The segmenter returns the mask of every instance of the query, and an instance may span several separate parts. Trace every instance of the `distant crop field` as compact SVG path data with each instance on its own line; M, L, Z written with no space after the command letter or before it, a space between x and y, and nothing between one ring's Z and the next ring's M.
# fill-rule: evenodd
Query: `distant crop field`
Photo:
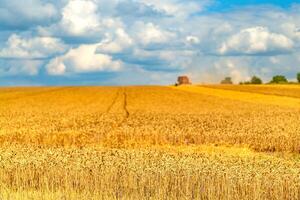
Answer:
M264 94L271 95L284 96L291 97L300 98L300 85L205 85L204 87L219 89L247 92Z
M120 87L70 87L0 88L0 199L7 199L214 199L300 199L300 87L296 86L192 86L174 87L152 86Z

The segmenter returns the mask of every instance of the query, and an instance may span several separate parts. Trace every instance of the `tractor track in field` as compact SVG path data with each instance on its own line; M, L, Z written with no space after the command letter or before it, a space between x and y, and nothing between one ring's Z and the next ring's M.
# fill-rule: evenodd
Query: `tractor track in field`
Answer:
M108 135L112 133L126 123L126 122L130 116L130 113L127 107L128 105L128 96L126 90L126 88L122 88L118 93L118 94L114 100L114 101L111 105L112 108L120 97L121 99L122 97L122 111L123 115L122 119L113 126L107 133Z
M97 111L92 114L98 114L98 117L96 118L100 118L102 117L106 114L110 114L109 113L112 109L116 103L120 95L121 90L119 87L118 90L116 92L115 96L114 96L112 101L105 110L106 111ZM95 100L91 101L89 102L91 103L95 101ZM90 114L87 114L83 116L87 116Z
M123 120L122 119L120 123L117 124L122 124L124 120L128 118L130 114L127 108L127 95L125 91L125 89L119 88L118 89L112 101L109 105L104 112L99 112L98 118L100 118L107 114L113 114L111 112L113 108L117 103L120 98L122 98L122 112L126 113L125 114L125 116Z
M110 112L116 103L119 97L120 97L121 90L120 87L116 93L115 97L114 97L112 102L111 103L107 108L105 112L102 114L109 113Z
M127 93L126 94L126 89L124 89L123 96L124 94L123 108L123 109L125 113L125 119L129 118L130 114L127 107L128 105L128 100L127 102L128 98Z
M130 114L127 107L128 105L128 97L126 92L126 88L121 89L124 90L120 93L122 93L122 111L124 114L122 115L124 115L122 120L120 120L119 124L118 122L115 128L119 128L120 127L125 123L126 123L127 120L130 116Z
M127 99L128 99L127 95L126 90L125 88L119 89L118 89L117 93L112 102L107 108L105 112L102 113L104 114L109 113L115 105L120 97L121 99L122 97L122 112L126 113L125 114L125 118L124 116L125 119L129 118L130 114L127 108L127 103L128 105Z
M91 114L96 115L97 115L96 119L102 118L105 114L109 114L112 109L116 103L120 95L121 90L119 87L118 90L117 90L115 95L114 96L112 101L111 102L104 111L96 111ZM88 116L90 116L90 113L88 113L84 115L81 115L81 117ZM92 100L88 103L86 104L92 103L96 101L98 101L94 99Z

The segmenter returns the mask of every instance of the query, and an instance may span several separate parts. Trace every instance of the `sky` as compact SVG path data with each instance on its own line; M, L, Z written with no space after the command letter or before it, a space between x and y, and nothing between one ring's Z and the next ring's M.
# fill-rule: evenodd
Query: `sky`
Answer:
M261 77L265 81L269 81L273 75L285 75L290 81L295 81L297 72L300 72L300 0L178 0L0 0L0 86L33 86L56 85L141 85L174 84L178 75L188 75L194 83L218 83L226 76L230 76L235 83L248 80L254 75Z

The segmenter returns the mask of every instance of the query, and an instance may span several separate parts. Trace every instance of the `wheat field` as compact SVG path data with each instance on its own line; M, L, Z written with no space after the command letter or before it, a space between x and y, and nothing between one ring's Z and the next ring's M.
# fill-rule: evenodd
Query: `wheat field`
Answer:
M300 199L300 86L193 86L173 87L153 86L119 87L50 87L20 88L0 88L0 199L114 199L242 199L277 199Z

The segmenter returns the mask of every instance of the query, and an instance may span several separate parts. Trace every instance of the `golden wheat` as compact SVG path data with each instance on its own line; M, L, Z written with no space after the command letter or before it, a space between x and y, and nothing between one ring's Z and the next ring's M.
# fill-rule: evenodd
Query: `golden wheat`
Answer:
M271 95L286 96L291 97L300 98L300 85L202 85L202 87L205 87L217 89L221 89L237 91L245 92L258 93Z
M265 95L248 92L232 91L199 87L141 87L72 87L50 88L0 88L0 194L3 199L300 199L300 106L298 98Z

